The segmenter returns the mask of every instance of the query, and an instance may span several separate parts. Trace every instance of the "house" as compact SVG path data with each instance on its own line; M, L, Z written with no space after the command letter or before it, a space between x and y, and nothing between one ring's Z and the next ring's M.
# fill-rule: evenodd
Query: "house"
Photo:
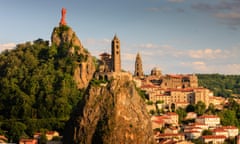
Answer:
M213 129L213 135L219 135L217 136L222 135L223 135L228 138L228 131L227 131L224 129L220 127L221 128L217 128Z
M161 133L155 136L156 141L157 140L164 139L169 139L181 141L179 140L185 140L185 138L184 134L179 133L177 134L161 134Z
M158 120L152 120L152 129L157 129L157 128L161 129L164 125L165 124L164 120L160 119Z
M186 138L186 139L190 140L191 139L196 139L200 137L201 136L201 132L196 130L190 130L185 132L184 131Z
M191 142L183 140L179 141L178 141L170 139L164 139L156 143L161 144L194 144Z
M177 127L169 126L171 127L167 127L164 131L165 134L177 134L178 132L178 128Z
M59 135L60 134L56 131L48 131L47 133L46 131L46 136L48 141L50 141L54 138L52 137L58 137Z
M194 119L198 118L197 117L197 113L193 112L188 112L185 118L185 120Z
M196 122L201 124L205 124L209 127L212 128L210 127L215 127L219 125L220 125L220 118L218 116L214 115L203 115L201 116L200 116L196 118Z
M35 139L20 139L19 142L19 144L38 144L38 141Z
M222 128L228 132L228 137L232 138L238 135L239 131L239 129L237 127L233 126L222 126Z
M170 120L166 122L169 124L178 125L178 121L179 117L177 113L173 112L170 112L166 113L166 115L169 119Z
M194 126L190 127L184 127L184 132L195 131L197 131L201 133L203 130L203 129L199 127L195 127Z
M36 139L40 139L40 138L42 134L40 132L36 132L35 134L34 132L33 138Z
M3 135L0 135L0 143L6 143L8 140L8 138Z
M223 144L226 138L226 136L220 135L204 135L206 136L202 136L202 138L201 138L203 143L207 143L218 144Z
M207 130L208 129L208 125L199 123L190 123L190 124L184 127L185 128L191 128L195 127L200 128L203 130Z
M178 115L175 113L168 113L163 115L157 116L153 116L151 117L152 125L153 129L157 128L161 128L167 124L178 125Z

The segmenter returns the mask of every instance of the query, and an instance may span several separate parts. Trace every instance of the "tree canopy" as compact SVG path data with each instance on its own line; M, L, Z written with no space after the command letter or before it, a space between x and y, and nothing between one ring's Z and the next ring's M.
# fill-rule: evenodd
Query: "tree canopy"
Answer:
M5 124L12 120L16 120L18 121L16 129L18 130L15 134L23 133L26 129L25 125L31 122L38 125L31 127L33 128L32 132L33 132L45 127L50 129L54 127L55 124L51 126L47 126L45 120L49 122L49 119L55 119L56 124L55 129L62 129L64 120L68 119L72 110L81 98L83 91L77 89L76 83L73 79L73 72L75 65L76 57L67 56L63 57L61 52L62 50L53 46L49 46L49 42L39 39L33 42L27 42L23 44L18 44L15 49L10 51L6 50L0 54L0 114L1 112L0 119L1 120L0 127L3 131L8 131L7 135L11 138L15 140L17 136L12 135L8 125Z
M197 74L199 85L200 86L202 86L208 88L213 91L216 96L221 96L225 97L238 96L239 98L240 94L240 75L231 75L213 74Z

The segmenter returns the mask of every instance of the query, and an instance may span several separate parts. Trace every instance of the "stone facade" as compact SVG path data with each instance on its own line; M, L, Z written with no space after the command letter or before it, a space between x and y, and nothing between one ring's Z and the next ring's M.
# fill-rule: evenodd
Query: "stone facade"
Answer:
M199 101L205 102L206 106L210 105L210 100L209 102L210 97L213 97L213 93L208 89L200 87L198 87L198 79L196 75L194 74L184 74L186 75L181 74L171 75L173 74L161 75L156 75L156 71L157 72L161 71L159 69L155 68L151 75L146 77L142 80L141 81L141 89L146 91L149 97L149 100L153 102L161 101L163 102L162 107L165 108L172 108L185 107L189 104L195 104Z
M142 62L140 54L138 53L136 57L135 64L135 69L134 76L141 78L145 77L144 76L142 65Z
M198 86L198 80L197 76L193 74L183 75L171 75L169 74L162 77L162 81L161 86L163 88L197 88Z

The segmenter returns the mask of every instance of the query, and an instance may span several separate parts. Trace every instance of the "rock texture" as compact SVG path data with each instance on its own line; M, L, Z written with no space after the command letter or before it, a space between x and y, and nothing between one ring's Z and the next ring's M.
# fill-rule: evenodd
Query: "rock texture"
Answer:
M59 49L66 49L67 47L66 53L68 56L72 56L77 57L76 66L75 70L74 71L74 79L76 82L79 89L82 89L87 87L89 82L92 78L96 68L95 67L94 61L93 58L88 51L84 48L79 39L73 30L69 27L64 25L60 25L59 27L55 27L52 33L51 40L53 45L54 45Z
M64 135L64 144L76 143L77 144L102 144L100 143L109 144L145 144L154 143L154 142L151 124L149 116L146 110L145 103L139 95L135 88L135 86L133 82L129 80L130 75L123 75L122 76L120 72L115 78L105 84L103 81L96 80L91 82L85 94L84 99L78 105L76 109L73 113L70 119L67 123Z

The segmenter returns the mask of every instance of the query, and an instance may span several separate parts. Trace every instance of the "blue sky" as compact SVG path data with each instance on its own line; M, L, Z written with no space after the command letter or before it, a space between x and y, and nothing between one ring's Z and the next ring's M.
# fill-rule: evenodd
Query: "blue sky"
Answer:
M0 51L12 48L18 43L35 40L41 38L49 41L53 28L59 24L61 16L61 8L65 7L67 11L66 19L67 23L77 34L82 43L94 56L98 56L101 52L110 52L111 40L116 33L121 41L122 68L133 73L134 69L134 63L137 52L141 53L144 71L148 75L153 67L159 67L164 74L199 73L240 74L240 0L142 0L59 0L55 1L51 0L43 0L39 1L33 0L1 0L0 9L0 17L1 21L0 34Z

